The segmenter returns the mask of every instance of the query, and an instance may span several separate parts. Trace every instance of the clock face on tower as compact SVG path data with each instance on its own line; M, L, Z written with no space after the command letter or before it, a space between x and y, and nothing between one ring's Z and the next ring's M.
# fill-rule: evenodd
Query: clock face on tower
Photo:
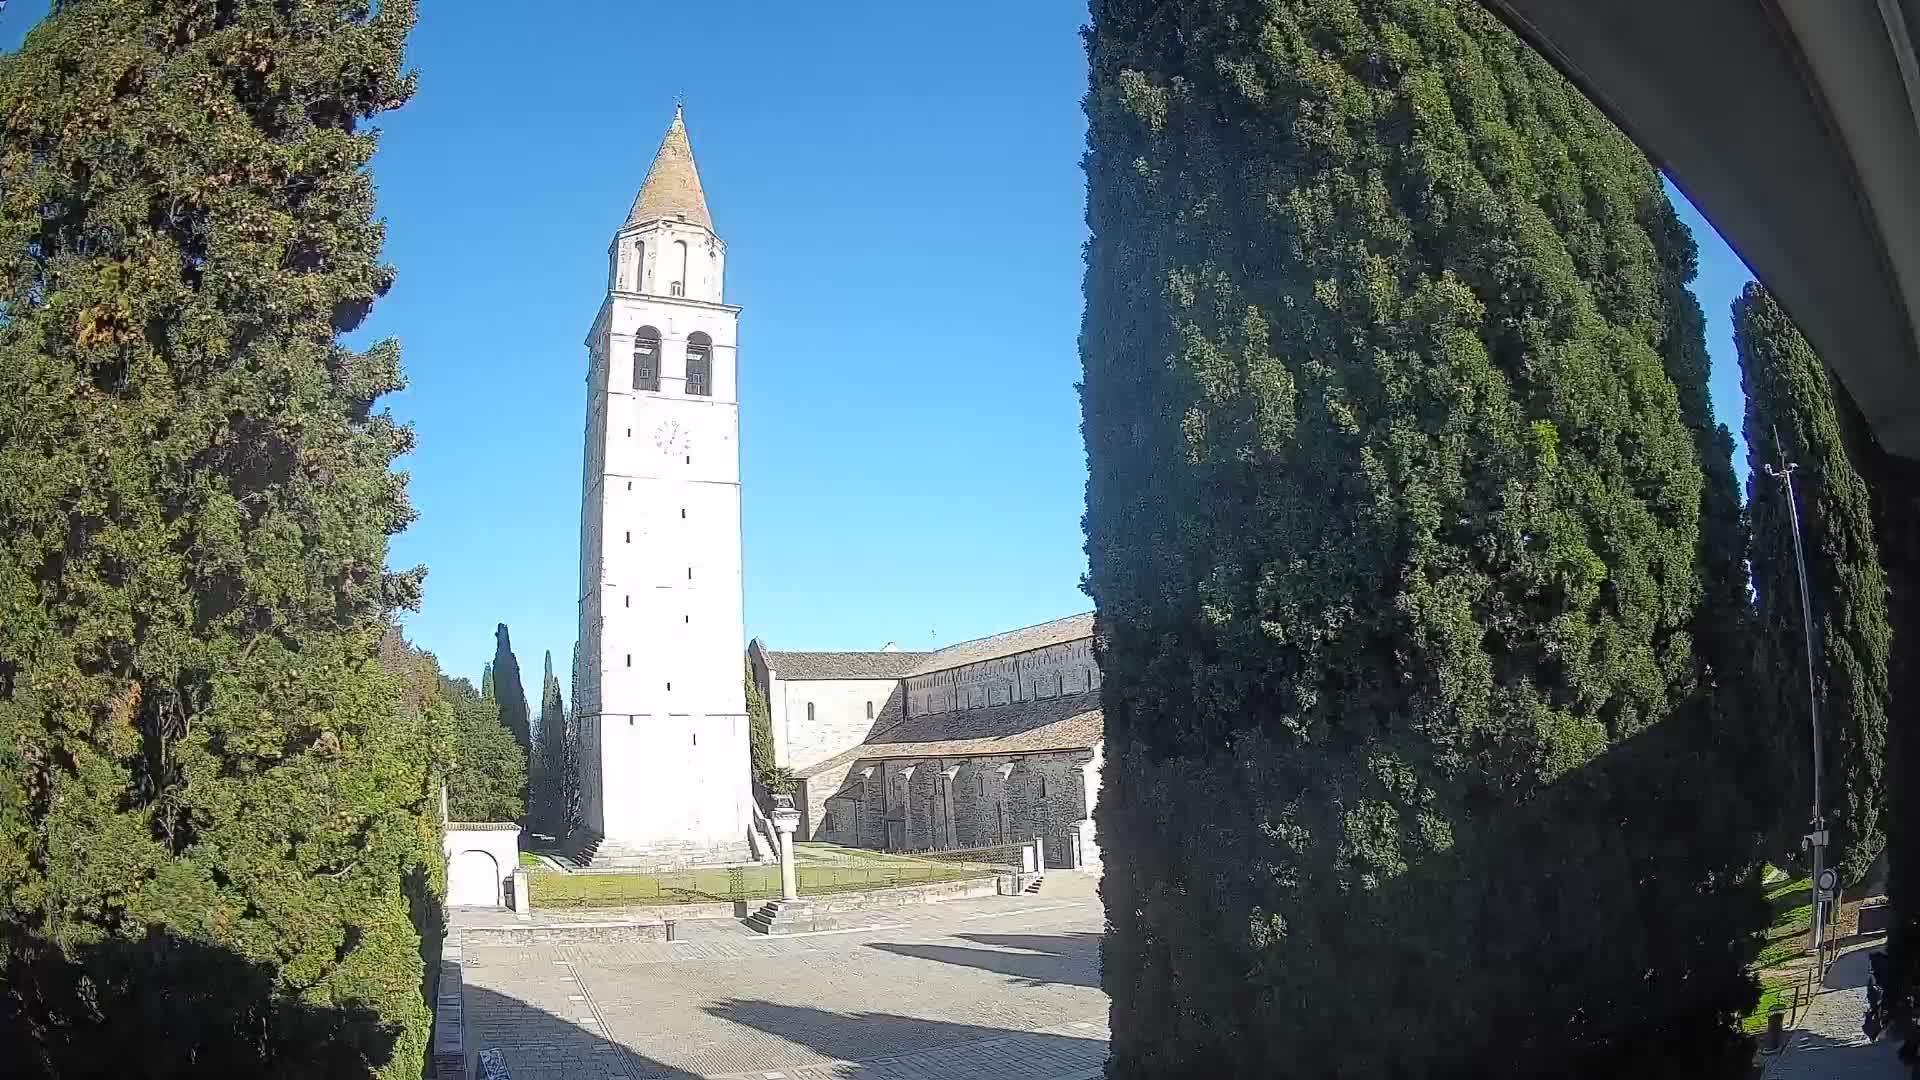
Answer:
M654 441L657 448L665 455L671 457L690 454L691 433L674 420L668 420L661 423L654 432Z

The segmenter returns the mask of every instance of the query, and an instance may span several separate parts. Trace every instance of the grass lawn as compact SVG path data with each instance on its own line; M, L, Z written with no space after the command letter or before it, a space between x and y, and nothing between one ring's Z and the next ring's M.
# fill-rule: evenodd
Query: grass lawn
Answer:
M666 873L623 872L609 873L550 873L529 876L529 890L535 907L566 908L614 907L701 902L772 899L780 894L780 876L777 864L737 867L705 868ZM997 867L953 865L892 855L887 860L844 863L808 862L796 851L798 886L802 896L991 877L998 871Z
M1771 923L1764 936L1762 949L1750 969L1760 974L1761 996L1755 1007L1742 1018L1742 1028L1750 1034L1765 1030L1769 1011L1776 1007L1789 1008L1793 1005L1793 987L1804 980L1805 973L1792 969L1769 971L1798 960L1805 961L1812 918L1812 885L1810 876L1794 877L1790 875L1766 887L1766 895L1772 914Z
M923 865L940 861L936 855L924 856L909 855L856 847L850 847L832 843L815 841L795 843L795 864L879 866L900 865Z
M1772 921L1765 935L1765 943L1753 966L1757 970L1764 970L1805 954L1809 946L1806 936L1810 929L1813 911L1811 878L1791 877L1767 887L1767 899L1772 911Z
M1774 1008L1789 1009L1793 1004L1793 988L1796 983L1804 980L1791 975L1782 974L1763 976L1761 980L1761 996L1754 1009L1742 1018L1742 1030L1751 1035L1764 1031L1767 1025L1767 1016Z
M523 868L542 871L549 870L550 865L533 853L524 850L518 853L518 865Z

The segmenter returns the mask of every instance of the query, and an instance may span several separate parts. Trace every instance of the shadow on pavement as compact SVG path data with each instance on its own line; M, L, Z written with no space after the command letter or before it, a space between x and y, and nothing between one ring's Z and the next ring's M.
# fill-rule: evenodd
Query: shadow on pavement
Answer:
M1866 986L1871 973L1869 957L1876 949L1864 946L1842 954L1828 966L1822 986L1828 990L1850 990ZM1809 959L1808 968L1812 966Z
M992 948L970 948L929 944L869 943L870 948L899 955L996 972L1033 984L1062 984L1099 987L1099 955L1101 934L1077 932L1053 935L1031 935L963 934L955 936Z
M678 1078L695 1076L642 1055L573 1021L559 1017L524 1001L469 984L464 991L464 1019L471 1076L483 1076L476 1063L478 1052L488 1049L502 1050L512 1080L611 1080L617 1078Z
M790 1060L764 1061L754 1071L779 1071L820 1059L863 1061L954 1048L985 1041L1019 1037L1019 1051L1036 1059L1031 1073L1011 1065L993 1064L991 1076L1055 1076L1044 1064L1052 1052L1068 1052L1087 1059L1090 1041L1071 1037L949 1022L876 1012L843 1013L752 999L735 999L706 1007L708 1014L778 1038L793 1047ZM561 1018L527 1002L470 984L464 993L469 1060L476 1078L478 1052L491 1048L501 1050L513 1080L666 1080L700 1075L647 1056L574 1021ZM1105 1057L1103 1041L1096 1054Z
M1812 1033L1803 1033L1795 1036L1784 1057L1771 1064L1767 1073L1768 1080L1906 1080L1909 1075L1897 1058L1898 1043L1887 1040L1869 1044Z
M881 1012L838 1012L752 999L735 999L705 1007L709 1014L776 1036L829 1059L856 1061L905 1055L1018 1036L1026 1048L1042 1051L1058 1046L1082 1052L1089 1045L1086 1039L925 1019Z

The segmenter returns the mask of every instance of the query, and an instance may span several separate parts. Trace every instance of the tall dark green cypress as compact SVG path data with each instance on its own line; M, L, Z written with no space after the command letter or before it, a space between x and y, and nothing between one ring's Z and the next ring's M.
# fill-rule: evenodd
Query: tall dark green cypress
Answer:
M207 3L196 0L63 0L0 65L0 795L0 1071L10 1075L420 1075L428 1026L419 938L411 906L439 859L433 732L376 657L390 609L417 604L423 572L387 573L387 539L411 519L403 477L390 467L412 438L378 402L402 383L398 344L342 345L392 283L368 168L377 140L368 120L407 101L415 85L402 66L412 0Z
M564 794L564 826L568 835L580 826L582 818L577 706L580 682L580 658L576 642L570 661L570 680L567 698L562 775L562 790Z
M1691 265L1675 236L1651 233L1671 211L1645 158L1567 83L1474 4L1449 0L1275 0L1256 9L1223 0L1109 0L1093 3L1083 411L1088 451L1088 587L1097 605L1109 758L1098 814L1105 855L1103 981L1113 1001L1113 1076L1742 1075L1748 1051L1734 1021L1756 992L1743 970L1762 911L1752 873L1752 811L1717 751L1719 666L1696 640L1715 604L1706 568L1739 558L1726 442L1709 420L1697 312L1677 303Z
M557 837L564 837L567 833L565 802L565 712L559 684L553 670L552 657L550 650L544 654L544 669L538 755L540 766L538 772L539 793L536 802L538 827Z
M1882 985L1885 992L1885 1010L1877 1019L1898 1022L1909 1032L1920 1032L1920 784L1901 781L1920 775L1920 722L1916 722L1916 703L1920 703L1920 471L1910 459L1896 458L1877 443L1858 408L1840 387L1835 387L1835 403L1851 459L1868 485L1874 518L1876 544L1889 587L1889 621L1892 632L1889 671L1891 709L1887 734L1887 798L1885 819L1888 859L1888 894L1895 921L1890 931Z
M1879 559L1869 490L1850 462L1825 367L1769 293L1750 283L1732 307L1746 400L1745 432L1750 465L1749 504L1753 522L1751 556L1761 646L1764 719L1774 738L1773 759L1784 767L1789 781L1783 799L1791 839L1809 828L1811 743L1806 657L1799 583L1784 487L1765 470L1792 461L1813 614L1816 690L1823 731L1822 800L1833 844L1829 856L1846 881L1857 881L1884 846L1890 645L1887 581Z
M496 627L496 652L491 667L495 697L498 702L500 721L514 736L524 751L531 751L532 745L529 707L516 656L511 646L510 633L506 624L502 623Z
M1715 420L1709 385L1711 363L1706 346L1704 313L1690 288L1698 273L1698 248L1693 236L1667 199L1660 199L1642 214L1661 266L1664 315L1657 344L1677 395L1682 417L1692 435L1703 478L1696 565L1704 591L1689 630L1695 644L1694 703L1712 731L1717 757L1745 800L1745 829L1764 835L1781 800L1773 769L1773 744L1756 722L1754 615L1749 590L1748 525L1733 464L1731 431Z
M744 688L748 710L750 766L754 780L759 785L770 788L780 784L781 780L775 761L775 749L771 724L770 705L758 685L750 658L745 664Z

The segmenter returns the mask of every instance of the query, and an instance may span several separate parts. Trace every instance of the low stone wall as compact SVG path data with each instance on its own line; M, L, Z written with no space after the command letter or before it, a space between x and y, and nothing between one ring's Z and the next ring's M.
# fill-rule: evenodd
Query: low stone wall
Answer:
M466 1080L466 1057L462 960L463 931L451 928L444 938L440 973L435 992L431 1072L432 1080Z
M665 922L583 922L574 923L526 924L515 926L474 927L467 931L476 944L518 946L537 944L571 946L592 946L663 942L667 939Z
M842 912L898 907L996 895L995 878L984 878L857 892L833 893L809 896L803 895L818 910Z
M531 919L493 922L465 921L462 930L474 943L502 945L544 944L581 945L666 941L666 923L743 918L760 906L758 902L743 904L726 902L597 909L538 910ZM1001 892L994 877L856 892L822 894L805 898L818 910L841 915L996 895Z

